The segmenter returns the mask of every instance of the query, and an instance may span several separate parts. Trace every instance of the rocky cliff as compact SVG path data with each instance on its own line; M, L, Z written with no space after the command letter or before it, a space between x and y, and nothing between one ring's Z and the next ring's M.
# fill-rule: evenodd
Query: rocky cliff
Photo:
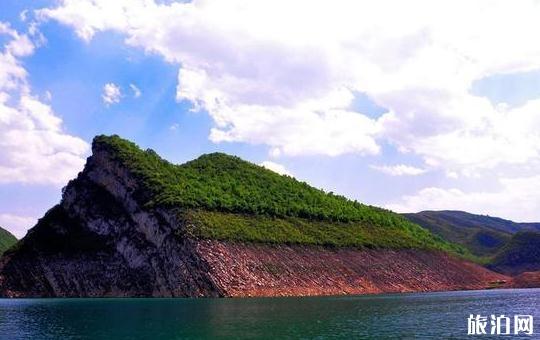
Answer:
M168 164L151 151L144 152L115 137L100 137L93 142L93 153L82 172L64 188L61 202L47 213L30 232L0 259L0 295L9 297L128 296L250 296L353 294L388 292L475 289L486 288L508 280L506 276L494 273L457 256L460 250L434 237L427 231L389 212L363 205L312 189L305 184L243 163L193 163L187 168ZM231 182L231 176L241 169L242 182ZM315 203L305 208L299 203L307 200ZM259 189L262 179L269 184ZM264 196L264 192L273 192L272 196ZM281 205L280 196L287 204Z

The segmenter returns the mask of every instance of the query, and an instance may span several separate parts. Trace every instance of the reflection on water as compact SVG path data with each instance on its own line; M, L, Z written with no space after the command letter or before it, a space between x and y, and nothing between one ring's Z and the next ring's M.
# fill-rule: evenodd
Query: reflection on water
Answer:
M226 338L400 338L467 338L467 317L471 314L503 314L507 315L528 314L535 316L535 333L539 335L540 305L540 289L523 290L500 290L366 296L297 298L202 299L30 299L14 300L0 299L0 337L8 339L76 338L93 339L143 339Z

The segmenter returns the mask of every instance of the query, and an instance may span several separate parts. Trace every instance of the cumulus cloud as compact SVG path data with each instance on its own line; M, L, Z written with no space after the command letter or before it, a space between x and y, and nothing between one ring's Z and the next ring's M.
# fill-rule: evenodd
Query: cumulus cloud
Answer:
M120 87L117 85L113 83L108 83L103 86L102 99L103 101L107 106L113 104L119 103L122 96Z
M498 111L486 100L468 93L471 82L489 74L530 70L540 67L540 49L533 43L535 30L540 28L536 13L540 13L538 2L530 1L511 3L484 1L458 1L451 4L435 4L429 1L414 1L406 4L397 1L363 2L261 1L195 1L188 3L158 3L151 1L64 0L58 7L39 11L40 18L52 18L72 27L82 39L89 41L97 31L114 30L125 33L127 43L161 55L167 60L181 64L177 97L209 112L216 124L210 136L213 142L235 141L270 145L273 154L321 154L334 156L346 153L373 154L379 152L378 139L389 139L403 149L418 153L431 163L448 161L437 156L448 155L452 167L483 165L486 158L491 158L489 165L515 161L503 154L493 158L493 152L482 146L500 143L512 135L501 134L498 127L510 115ZM389 112L377 121L349 108L356 90L365 93ZM471 142L479 147L463 152L449 150L448 140ZM527 136L511 143L522 148L530 147L537 135ZM536 150L531 150L517 161L536 156ZM518 17L509 26L499 24ZM519 135L529 131L514 131Z
M293 18L288 18L281 30L267 14L277 14L276 9L279 5L268 2L255 4L223 3L218 1L185 3L157 4L151 1L66 1L56 8L42 10L38 15L43 18L52 18L73 27L81 38L89 41L96 32L109 29L124 32L127 36L127 43L161 55L167 60L183 65L179 72L178 100L190 100L195 107L207 111L217 123L210 136L213 142L235 141L270 145L273 154L314 154L337 155L350 152L370 154L380 151L374 139L378 129L375 121L359 113L348 110L353 97L351 84L340 79L349 75L343 60L332 60L326 46L318 47L314 41L299 44L308 34L282 34L291 27Z
M4 228L10 232L19 239L25 236L27 230L36 224L37 219L33 217L21 216L10 214L5 214L1 213L0 216L0 227Z
M370 167L383 173L393 176L415 176L420 175L428 171L425 169L407 165L401 164L396 165L382 165L384 166L373 165Z
M0 183L30 183L62 185L75 176L84 164L84 157L88 151L89 146L86 142L63 131L61 118L55 115L51 107L33 95L27 79L27 72L21 63L20 58L33 54L35 46L28 35L19 33L6 24L0 22L0 34L7 38L0 56Z
M534 167L529 172L540 171L540 103L534 99L519 107L494 106L488 99L469 92L474 81L493 75L540 70L540 46L535 43L540 26L540 2L532 0L513 2L484 0L472 1L460 0L444 3L425 0L360 2L344 1L297 1L271 0L249 1L195 0L191 2L157 2L150 0L62 0L56 7L41 10L36 15L43 20L55 20L73 28L82 39L89 42L96 33L111 30L125 34L127 44L161 56L167 61L179 64L177 99L191 101L195 109L207 111L216 123L209 136L213 142L240 142L269 145L270 155L318 155L337 156L347 153L378 154L383 143L392 145L401 152L418 155L429 169L439 169L456 178L480 176L486 171L499 173L507 178L524 177L522 167ZM353 109L354 94L359 92L387 111L375 119Z
M273 171L279 174L293 177L293 175L281 164L270 161L265 161L259 164L259 165L265 168Z
M500 181L500 186L491 191L476 191L468 192L455 188L446 189L435 187L426 188L413 195L406 196L398 202L388 204L387 208L400 212L416 212L424 210L446 210L450 209L459 210L464 210L475 213L506 217L518 221L538 221L538 202L540 202L540 175L520 178L502 178Z

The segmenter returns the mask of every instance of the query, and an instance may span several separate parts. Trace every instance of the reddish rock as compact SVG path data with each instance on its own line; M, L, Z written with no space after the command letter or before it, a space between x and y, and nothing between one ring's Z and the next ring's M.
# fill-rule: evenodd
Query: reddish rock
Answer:
M525 272L517 276L513 277L510 286L516 288L536 288L540 287L540 271L535 271L537 272Z
M376 250L332 249L309 246L244 244L213 241L201 241L196 245L197 253L208 265L210 275L224 296L283 296L365 294L399 292L416 292L473 289L484 289L509 280L506 276L496 273L477 265L454 257L442 252L410 250Z

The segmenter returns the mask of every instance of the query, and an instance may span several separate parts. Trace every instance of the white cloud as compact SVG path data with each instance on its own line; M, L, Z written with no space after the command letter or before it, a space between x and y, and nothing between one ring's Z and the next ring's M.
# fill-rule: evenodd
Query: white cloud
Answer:
M182 64L179 75L178 99L191 101L198 107L208 111L216 123L210 137L213 142L236 141L270 145L274 154L315 154L336 155L352 152L371 154L380 151L374 139L378 129L374 120L348 109L353 98L351 83L341 81L341 77L348 77L348 70L341 60L328 60L329 52L325 47L317 47L314 40L304 46L296 46L306 34L299 36L292 30L290 35L275 25L275 17L269 20L280 4L252 4L210 2L178 3L159 5L149 1L67 1L55 9L41 11L39 16L53 18L73 27L82 38L89 41L96 32L111 29L127 33L127 43L162 55L166 60ZM284 28L290 28L293 18L287 18Z
M412 166L401 164L396 165L385 165L381 166L373 165L370 167L383 173L393 176L415 176L420 175L426 172L428 170Z
M127 44L161 56L167 61L179 65L177 99L190 101L195 108L207 111L216 123L209 136L213 142L240 142L269 145L270 155L322 155L335 156L347 153L378 154L383 143L389 143L401 152L418 155L430 170L441 170L455 179L478 177L487 172L518 180L540 170L540 98L514 108L493 105L488 99L469 93L473 81L492 75L540 69L540 46L536 43L540 25L540 2L532 0L515 2L490 0L439 2L426 0L396 1L286 1L282 0L240 1L213 0L167 3L148 0L63 0L57 7L37 12L42 20L53 19L71 27L84 41L90 41L97 32L112 30L125 34ZM379 106L389 110L380 117L373 118L351 109L355 92L361 92Z
M208 111L216 123L210 137L213 142L236 141L269 145L273 155L323 154L332 156L348 153L374 154L379 151L378 140L389 139L401 149L413 151L433 163L449 160L452 167L485 165L476 158L490 159L489 165L516 161L505 153L494 158L492 150L506 138L524 133L517 129L512 136L501 134L496 126L510 115L498 112L487 100L469 94L468 90L474 80L495 73L521 71L540 68L540 48L534 43L540 23L537 19L540 10L538 2L526 1L517 3L484 1L459 1L443 4L422 0L404 3L399 1L360 2L266 1L229 1L213 0L160 4L150 1L63 0L58 7L39 11L40 18L52 18L72 27L82 39L89 41L97 31L114 30L126 33L126 43L162 55L165 59L182 65L179 74L178 99L191 101L198 107ZM361 91L390 111L377 121L349 109L355 91ZM479 147L452 153L448 141L474 142ZM538 134L512 140L512 147L529 148ZM523 154L518 161L537 156L534 149Z
M453 179L457 179L459 178L459 174L457 172L453 171L447 171L445 174L447 178Z
M108 83L103 86L103 90L102 97L103 101L107 106L113 104L119 103L122 96L120 87L113 83Z
M27 230L34 226L38 220L33 217L21 216L10 214L6 214L0 213L0 227L4 228L10 232L19 239L25 236Z
M426 188L413 195L407 196L397 202L387 205L387 208L400 212L416 212L424 210L463 210L480 214L487 214L512 219L516 221L538 221L538 202L540 202L540 175L520 178L501 178L499 187L489 191L465 191L455 188L448 189L433 187Z
M134 84L130 84L129 86L133 92L133 97L136 98L140 97L142 93L140 89L135 85Z
M63 185L70 179L74 177L84 164L84 158L90 146L82 140L64 132L62 126L62 120L55 114L50 106L42 102L33 95L27 79L27 72L22 65L19 58L32 54L36 47L26 34L21 34L10 28L8 24L0 23L0 35L8 36L0 55L0 183L27 183Z
M259 165L265 168L273 171L279 174L293 177L293 175L281 164L270 161L265 161L259 164Z

